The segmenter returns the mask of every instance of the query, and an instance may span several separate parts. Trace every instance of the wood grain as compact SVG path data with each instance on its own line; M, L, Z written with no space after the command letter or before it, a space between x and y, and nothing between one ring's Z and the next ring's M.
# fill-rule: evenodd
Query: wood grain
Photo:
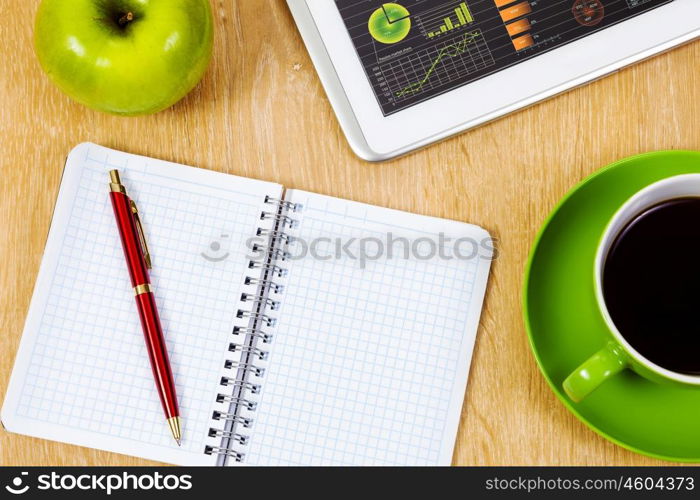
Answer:
M529 350L521 316L520 295L523 269L534 235L553 206L575 183L605 165L626 156L659 149L700 149L700 42L692 43L592 84L404 158L384 164L368 164L356 158L347 146L283 0L214 0L217 31L214 61L202 84L180 104L158 115L140 118L119 118L91 111L62 96L41 71L32 50L33 19L39 0L5 0L17 21L0 23L0 131L1 141L0 237L0 397L4 397L41 257L66 154L79 142L91 141L122 150L276 182L288 186L424 214L472 222L488 228L499 240L501 255L494 267L476 350L454 458L454 464L493 464L646 465L663 463L627 451L602 439L569 414L549 390ZM143 460L0 432L0 465L146 465Z

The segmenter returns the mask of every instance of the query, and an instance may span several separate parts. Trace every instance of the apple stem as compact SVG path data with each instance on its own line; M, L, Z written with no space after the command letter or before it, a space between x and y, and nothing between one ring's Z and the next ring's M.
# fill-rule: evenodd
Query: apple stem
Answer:
M128 12L121 17L118 22L120 26L124 26L130 22L134 20L134 15L132 12Z

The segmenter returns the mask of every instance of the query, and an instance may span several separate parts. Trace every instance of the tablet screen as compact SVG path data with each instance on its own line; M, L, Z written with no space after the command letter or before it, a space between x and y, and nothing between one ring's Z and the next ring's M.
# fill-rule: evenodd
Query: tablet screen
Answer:
M434 97L623 21L674 0L399 0L390 3L377 0L335 0L337 5L384 115L386 116Z

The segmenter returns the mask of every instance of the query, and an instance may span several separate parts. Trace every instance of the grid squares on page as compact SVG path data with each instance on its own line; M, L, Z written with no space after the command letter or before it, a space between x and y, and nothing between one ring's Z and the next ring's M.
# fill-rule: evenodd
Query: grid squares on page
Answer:
M357 261L348 258L321 260L306 258L292 262L287 293L283 302L280 322L246 462L250 464L301 465L417 465L437 463L447 420L452 388L466 332L466 325L476 272L477 261L396 259L367 263L367 269L361 269ZM309 243L317 237L349 239L353 237L386 237L387 230L417 236L427 235L394 227L382 220L367 220L367 213L337 212L322 206L311 206L307 199L298 236Z
M202 454L217 389L219 365L223 363L238 296L238 290L247 266L245 241L254 233L262 201L248 193L212 188L193 191L151 173L144 159L126 161L121 155L111 163L108 155L85 160L52 281L17 408L18 415L38 422L45 421L80 431L98 433L154 446L173 447L172 439L167 428L153 378L108 195L106 171L111 168L121 168L123 179L136 178L131 194L141 211L155 265L151 274L177 388L184 429L183 451ZM223 262L209 262L200 255L224 233L227 237L225 251L231 255Z

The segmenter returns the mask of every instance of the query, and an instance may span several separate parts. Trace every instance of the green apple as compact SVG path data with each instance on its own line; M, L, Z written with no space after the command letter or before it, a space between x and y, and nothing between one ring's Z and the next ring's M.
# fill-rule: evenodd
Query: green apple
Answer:
M35 42L36 52L43 69L63 92L81 103L98 110L121 115L136 115L154 113L170 107L190 92L201 79L211 59L213 43L213 18L209 0L43 0L36 15Z

